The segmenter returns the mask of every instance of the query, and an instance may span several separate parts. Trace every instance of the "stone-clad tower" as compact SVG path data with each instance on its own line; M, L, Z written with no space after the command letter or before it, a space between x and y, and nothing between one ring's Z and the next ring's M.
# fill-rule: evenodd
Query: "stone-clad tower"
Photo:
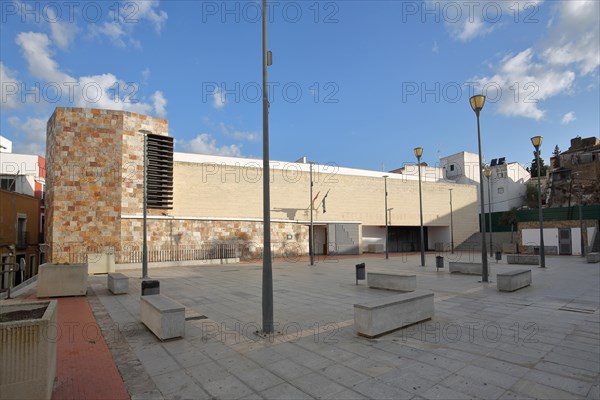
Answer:
M142 214L143 196L143 157L144 135L141 131L148 131L155 135L168 136L168 121L130 112L108 110L58 107L47 123L46 166L47 170L46 203L46 241L50 246L48 257L51 262L78 262L87 253L97 253L121 246L125 235L130 239L139 238L135 231L141 231L141 226L133 226L127 222L128 233L124 233L121 215L138 215ZM149 214L157 214L159 210L149 210Z

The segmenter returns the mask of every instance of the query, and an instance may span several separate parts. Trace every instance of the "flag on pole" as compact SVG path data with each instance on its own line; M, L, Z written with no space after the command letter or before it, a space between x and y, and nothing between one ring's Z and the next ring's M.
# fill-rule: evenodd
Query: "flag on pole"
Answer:
M323 213L326 213L326 199L330 190L328 190L324 197L322 201Z
M314 204L320 193L320 190L313 199L312 201L312 205L313 209L315 208Z

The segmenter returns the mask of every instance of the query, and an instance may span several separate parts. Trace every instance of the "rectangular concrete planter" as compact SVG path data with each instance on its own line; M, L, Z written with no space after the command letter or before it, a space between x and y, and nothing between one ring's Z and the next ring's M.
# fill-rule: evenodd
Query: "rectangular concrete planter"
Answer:
M586 255L586 259L587 263L599 263L600 261L600 253L587 253Z
M107 281L107 285L110 292L114 294L124 294L128 293L129 279L127 276L121 273L114 273L108 273Z
M87 290L88 268L88 264L53 264L48 263L40 265L38 274L37 297L54 297L77 296L86 295Z
M497 273L497 289L500 291L506 291L511 292L522 288L531 285L532 281L532 275L531 270L521 269L523 270L516 270L508 272L502 273Z
M142 322L161 340L165 340L184 336L185 332L185 307L179 303L166 296L159 294L140 296L140 317Z
M507 263L510 264L537 265L539 265L539 255L521 254L515 254L511 255L507 255Z
M0 399L51 399L56 370L56 358L57 300L27 302L19 301L4 301L0 308L0 328L0 350L2 366L0 368ZM14 315L21 314L21 319ZM30 315L36 313L36 308L38 315Z
M416 280L416 275L402 274L369 273L367 275L367 283L369 287L379 289L402 291L410 292L415 290L417 285Z
M434 296L433 292L421 290L413 292L400 294L372 301L362 304L354 304L354 325L358 334L369 338L373 338L433 317L434 313Z
M449 273L457 273L477 275L482 275L482 263L454 262L449 262Z
M113 253L90 253L87 258L88 264L88 274L104 274L108 273L115 272L115 257Z

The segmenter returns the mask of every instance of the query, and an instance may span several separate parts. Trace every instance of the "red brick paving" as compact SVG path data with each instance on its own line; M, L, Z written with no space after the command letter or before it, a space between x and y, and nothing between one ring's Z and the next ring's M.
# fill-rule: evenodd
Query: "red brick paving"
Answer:
M113 400L130 399L129 395L116 366L89 305L85 297L70 297L66 298L58 298L58 312L57 319L60 330L60 334L57 346L57 361L56 378L52 396L52 400L65 400L69 399L86 400Z

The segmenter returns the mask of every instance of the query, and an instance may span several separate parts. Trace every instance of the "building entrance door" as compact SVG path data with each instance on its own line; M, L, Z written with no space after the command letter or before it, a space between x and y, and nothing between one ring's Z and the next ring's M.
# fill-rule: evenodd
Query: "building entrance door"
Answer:
M562 255L568 255L572 254L571 230L572 229L559 229L559 254Z

